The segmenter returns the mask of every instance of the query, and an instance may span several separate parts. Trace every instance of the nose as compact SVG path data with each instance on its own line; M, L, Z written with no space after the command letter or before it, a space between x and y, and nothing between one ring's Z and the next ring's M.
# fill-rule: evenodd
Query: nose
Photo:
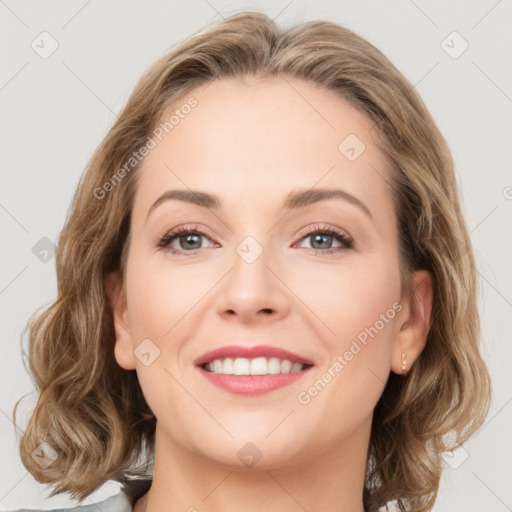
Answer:
M253 261L249 258L245 258L242 252L234 254L233 265L231 270L223 280L223 287L218 300L218 314L226 320L244 323L274 322L283 318L290 312L289 296L290 292L279 273L279 265L275 261L270 265L269 251L263 250L259 256Z

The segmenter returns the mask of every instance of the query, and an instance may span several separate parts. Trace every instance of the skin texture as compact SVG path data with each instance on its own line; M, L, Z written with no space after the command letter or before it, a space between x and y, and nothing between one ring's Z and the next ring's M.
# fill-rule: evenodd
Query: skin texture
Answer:
M146 400L157 418L154 480L150 492L138 502L135 509L156 512L185 510L212 511L363 511L362 494L372 415L390 372L402 373L402 352L407 354L406 372L424 348L432 303L432 282L425 270L415 273L416 298L401 297L397 226L391 197L384 179L385 163L373 141L377 134L369 120L344 100L318 86L299 80L239 78L214 82L191 93L199 103L146 157L141 167L133 207L126 276L113 275L109 287L116 329L115 357L121 368L135 369ZM312 360L316 365L299 381L266 394L250 397L230 394L208 383L192 362L204 352L230 344L252 345L267 344L289 350ZM354 339L398 302L401 309L348 362L307 404L300 403L297 395L311 387L351 346ZM289 192L314 188L342 188L368 206L371 216L347 200L332 198L287 212L281 206ZM148 216L149 208L165 190L198 190L218 195L224 205L217 211L174 199L161 202ZM200 249L187 249L186 240L175 238L171 245L179 254L157 247L164 234L181 225L207 232ZM335 237L315 246L312 233L329 225L354 239L354 247L348 250ZM352 163L337 147L351 132L364 142L366 150ZM236 250L248 235L254 238L264 252L249 265ZM134 354L134 349L147 337L161 352L147 367ZM244 466L237 454L248 442L257 447L262 456L252 468Z

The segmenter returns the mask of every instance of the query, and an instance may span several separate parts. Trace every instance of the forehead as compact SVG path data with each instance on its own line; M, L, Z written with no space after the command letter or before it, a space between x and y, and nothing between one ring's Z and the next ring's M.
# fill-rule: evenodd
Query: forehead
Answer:
M135 206L152 201L166 189L195 189L215 193L238 208L240 201L264 197L277 203L292 189L341 187L371 204L384 199L390 202L383 178L386 174L384 160L375 143L379 135L370 120L344 99L316 84L293 78L270 78L260 79L245 77L213 81L192 91L176 102L161 118L162 127L174 116L152 149L142 162ZM196 101L194 108L180 109L192 98Z

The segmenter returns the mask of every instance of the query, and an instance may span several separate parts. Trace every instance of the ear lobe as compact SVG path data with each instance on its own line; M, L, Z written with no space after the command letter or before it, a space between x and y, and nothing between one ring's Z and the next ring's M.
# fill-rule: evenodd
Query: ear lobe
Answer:
M117 363L123 368L127 370L136 369L133 343L129 322L129 318L123 281L120 270L106 276L105 281L105 287L108 298L113 320L115 335L115 344L114 353Z
M422 270L414 273L413 278L413 289L410 296L404 298L404 307L401 313L401 323L399 332L393 348L391 367L393 372L404 375L410 370L413 363L419 356L425 347L428 335L433 302L433 280L431 274L426 270Z

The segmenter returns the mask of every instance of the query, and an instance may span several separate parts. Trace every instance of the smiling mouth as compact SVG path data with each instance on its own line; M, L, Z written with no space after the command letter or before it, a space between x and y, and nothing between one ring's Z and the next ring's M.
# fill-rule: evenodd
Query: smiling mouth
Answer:
M294 363L287 359L283 359L275 357L266 358L268 357L245 358L241 357L235 358L228 358L217 359L200 365L206 372L217 374L241 376L258 376L284 374L298 373L311 367L311 364Z

